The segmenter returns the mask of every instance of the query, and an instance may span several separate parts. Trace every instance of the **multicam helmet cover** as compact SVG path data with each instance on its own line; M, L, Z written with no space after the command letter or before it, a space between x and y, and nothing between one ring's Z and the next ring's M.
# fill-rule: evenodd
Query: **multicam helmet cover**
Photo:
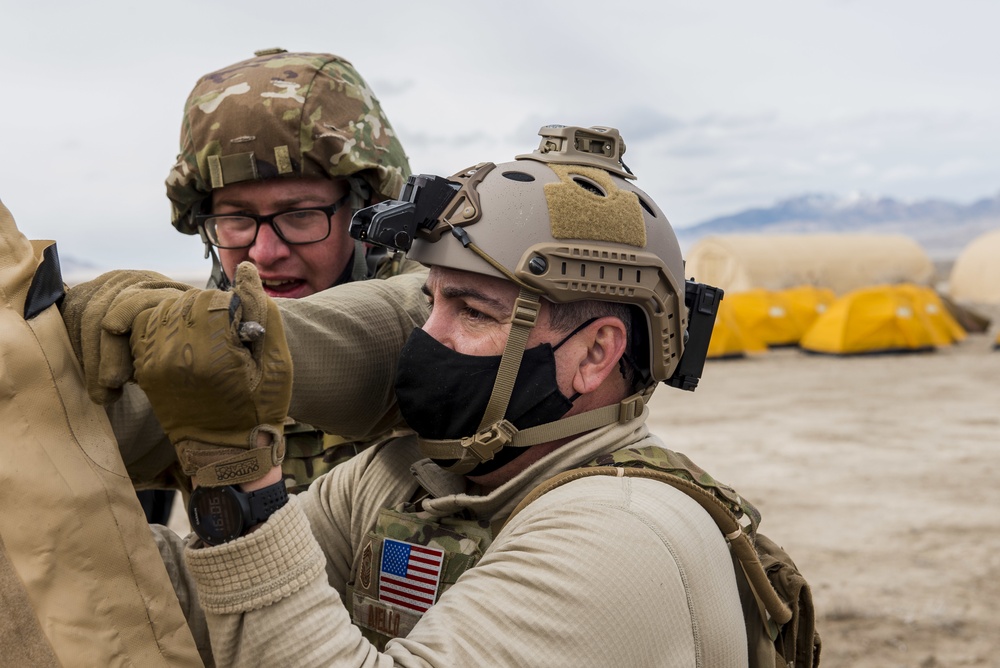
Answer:
M172 222L178 230L187 234L198 233L190 217L196 205L218 187L243 181L287 177L360 178L369 186L373 200L396 198L410 171L407 158L373 91L349 62L332 54L289 53L281 49L256 52L255 57L205 75L197 82L186 103L180 139L180 153L166 180L167 193L172 205Z

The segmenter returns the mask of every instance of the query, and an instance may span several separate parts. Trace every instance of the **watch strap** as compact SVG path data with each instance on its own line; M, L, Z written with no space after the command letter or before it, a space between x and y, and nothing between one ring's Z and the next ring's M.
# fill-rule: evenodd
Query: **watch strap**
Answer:
M265 521L287 503L288 499L287 487L284 480L280 480L268 486L246 494L249 507L249 520L248 525L244 527L244 534L249 528Z

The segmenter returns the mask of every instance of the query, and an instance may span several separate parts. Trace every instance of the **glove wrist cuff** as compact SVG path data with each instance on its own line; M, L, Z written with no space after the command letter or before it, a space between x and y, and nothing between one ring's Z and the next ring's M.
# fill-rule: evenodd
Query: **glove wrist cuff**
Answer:
M189 456L185 458L193 471L192 479L200 486L214 487L226 485L236 485L253 481L262 477L274 467L281 464L285 455L285 442L281 428L270 425L260 425L249 432L248 441L252 448L244 450L220 447L205 443L196 444L190 443L183 449ZM263 447L253 447L258 443L259 434L269 434L271 445Z

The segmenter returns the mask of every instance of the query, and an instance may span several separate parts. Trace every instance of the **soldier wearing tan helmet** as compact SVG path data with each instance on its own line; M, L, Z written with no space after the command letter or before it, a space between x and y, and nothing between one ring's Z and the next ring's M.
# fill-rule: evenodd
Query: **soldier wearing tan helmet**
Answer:
M431 268L423 287L432 313L401 349L394 388L402 415L416 433L385 440L322 477L303 494L285 500L278 467L243 478L235 492L216 483L239 462L266 461L268 437L288 408L292 361L274 302L253 298L253 269L241 264L236 279L239 301L208 290L165 301L131 321L135 374L175 444L204 457L205 482L191 498L193 527L200 539L185 548L185 564L208 617L216 663L229 664L504 666L547 665L664 665L747 666L747 638L737 580L727 543L712 518L686 494L652 479L624 475L637 462L682 471L686 481L717 489L737 505L741 499L648 432L646 402L659 382L691 390L697 383L711 325L698 312L711 310L712 293L700 292L689 310L680 249L668 220L621 163L624 144L613 128L544 127L539 150L503 164L483 163L448 177L411 176L399 199L360 210L352 223L353 236L402 249ZM583 475L541 496L531 490L576 467L616 463L616 475ZM266 331L248 348L240 344L238 322L263 322ZM247 512L225 513L239 497ZM205 317L213 310L235 314L230 319Z
M395 261L379 249L366 256L366 248L347 234L352 212L366 205L396 197L410 172L406 155L375 94L353 66L340 56L271 49L201 77L187 99L180 137L180 153L166 181L174 227L184 234L199 235L214 265L209 286L228 287L239 262L249 261L256 267L267 295L278 298L302 298L339 284L419 270L415 263ZM356 453L362 444L300 423L286 426L285 477L291 491L300 491L319 475Z

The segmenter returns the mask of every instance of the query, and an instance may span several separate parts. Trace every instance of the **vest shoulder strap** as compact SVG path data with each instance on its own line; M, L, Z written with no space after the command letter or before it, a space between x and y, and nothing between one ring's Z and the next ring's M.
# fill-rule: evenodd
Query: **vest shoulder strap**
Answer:
M815 627L815 620L810 589L789 556L771 540L755 531L760 518L757 513L745 527L733 508L752 507L727 487L712 480L707 488L679 473L642 467L649 464L622 459L613 465L589 465L563 472L539 484L515 507L507 521L544 494L574 480L597 475L651 478L669 485L685 493L699 504L714 520L728 543L755 600L762 624L747 619L747 629L761 629L770 638L764 643L774 648L778 665L818 666L821 642ZM749 639L751 647L758 643L754 639ZM731 497L741 502L734 506Z
M610 475L618 477L643 477L652 478L669 485L687 494L704 508L717 524L742 565L755 595L768 615L779 625L786 623L791 617L791 609L778 595L768 580L752 541L744 531L736 515L712 494L696 484L666 472L643 468L627 468L619 466L594 466L569 470L550 478L532 490L515 508L508 521L533 501L546 493L571 481L596 475Z

